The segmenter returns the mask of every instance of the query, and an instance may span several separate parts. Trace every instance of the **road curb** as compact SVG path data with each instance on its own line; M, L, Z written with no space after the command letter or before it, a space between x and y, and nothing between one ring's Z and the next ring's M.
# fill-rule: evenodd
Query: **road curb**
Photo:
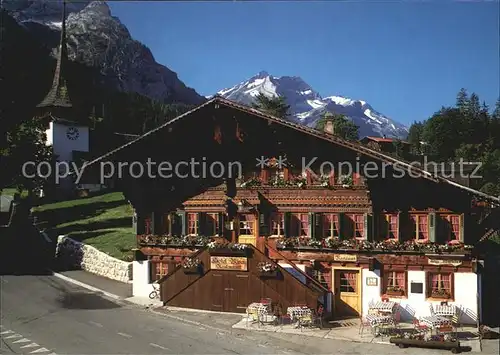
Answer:
M55 276L63 280L81 287L89 290L95 292L105 295L107 297L117 300L123 300L123 298L119 296L103 290L87 284L74 279L59 273L52 271L54 276Z

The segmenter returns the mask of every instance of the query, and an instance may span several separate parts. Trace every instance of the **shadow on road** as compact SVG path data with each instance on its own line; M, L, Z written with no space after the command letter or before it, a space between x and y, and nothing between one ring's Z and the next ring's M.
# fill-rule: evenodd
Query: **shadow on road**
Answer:
M77 309L94 310L111 309L122 308L119 305L102 297L98 294L86 292L66 292L63 296L59 301L62 307L68 309Z

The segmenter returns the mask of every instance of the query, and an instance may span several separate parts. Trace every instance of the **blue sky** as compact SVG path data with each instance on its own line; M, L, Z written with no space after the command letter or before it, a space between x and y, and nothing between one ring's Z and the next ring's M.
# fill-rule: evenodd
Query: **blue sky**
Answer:
M283 1L185 2L110 2L112 14L120 18L135 38L148 46L158 62L178 73L180 79L203 95L210 95L224 88L232 86L264 70L275 76L289 75L301 77L323 96L340 95L367 101L378 111L402 123L409 124L413 121L427 118L444 105L453 105L458 91L463 87L476 93L492 107L499 96L499 2L464 2L436 0L427 2L401 1L354 1L350 2L328 1L287 2Z

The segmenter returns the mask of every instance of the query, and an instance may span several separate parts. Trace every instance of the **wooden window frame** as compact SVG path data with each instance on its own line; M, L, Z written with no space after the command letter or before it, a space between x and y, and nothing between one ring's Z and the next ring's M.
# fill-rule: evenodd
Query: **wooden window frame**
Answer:
M426 293L427 299L432 300L449 301L453 301L454 299L454 274L453 272L435 271L428 271L430 272L426 272ZM450 288L449 293L450 297L440 297L432 294L432 275L435 275L433 274L444 275L442 274L449 275L450 277Z
M241 217L242 216L247 216L251 214L242 214L240 217L239 221L238 222L238 235L255 235L257 226L258 219L259 218L252 215L255 218L252 220L248 220L246 219L242 220ZM242 229L249 229L253 232L249 234L247 233L241 233ZM242 228L242 224L245 223L247 223L247 225L250 225L250 228Z
M298 213L293 213L291 214L290 223L290 236L293 237L310 237L309 218L309 213L301 212L296 212ZM302 233L304 223L307 223L306 234ZM304 222L302 219L303 216L306 220Z
M399 270L384 269L383 272L382 279L383 285L382 290L382 294L385 294L391 298L407 298L408 296L408 273L407 271ZM389 286L395 286L393 285L389 285L389 276L392 274L394 277L396 273L400 273L399 274L403 273L404 275L404 285L402 294L400 295L388 293L387 289L388 289Z
M349 238L351 239L353 238L359 240L366 240L365 235L364 224L365 220L365 216L364 214L352 213L347 213L349 214L344 214L344 218L347 218L351 220L353 224L353 228L349 233ZM357 217L363 218L362 219L361 223L363 228L359 229L358 230L358 226ZM358 231L362 232L358 234L362 235L360 237L356 236ZM345 227L343 227L344 231L345 233Z
M399 240L399 234L400 226L399 213L384 213L382 216L383 222L387 223L387 228L383 228L386 229L382 231L384 235L384 239L387 240ZM396 219L396 228L394 232L391 228L392 224L391 221L391 217L395 217ZM390 237L391 232L396 236L393 238Z
M285 225L285 217L283 212L273 212L270 217L270 224L269 222L271 236L276 237L284 237L285 228L284 223ZM277 225L278 234L274 233L275 229L275 225Z
M430 233L429 228L430 216L427 214L411 214L409 219L413 222L411 223L415 222L415 233L414 238L415 242L420 243L427 243L430 239ZM419 239L420 232L420 219L423 217L427 219L427 238L423 239Z
M188 212L187 214L186 212L187 228L187 233L185 234L192 236L197 236L199 233L199 224L198 213L194 212ZM194 223L194 227L195 233L191 233L191 231L193 228L191 224L192 223ZM192 216L194 217L192 221L190 218Z
M166 261L151 261L150 264L150 283L152 283L160 279L164 276L168 274L169 263ZM157 272L160 271L159 273Z
M323 213L322 218L322 234L325 238L330 236L335 237L340 237L340 214L338 213ZM326 226L328 223L330 227L326 228ZM331 220L328 220L328 217L331 217Z

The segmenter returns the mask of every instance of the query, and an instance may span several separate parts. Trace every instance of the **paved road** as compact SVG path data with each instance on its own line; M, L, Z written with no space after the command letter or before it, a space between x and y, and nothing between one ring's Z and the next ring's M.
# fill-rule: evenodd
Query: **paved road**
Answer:
M2 352L8 353L71 354L246 354L256 353L267 354L287 353L292 354L297 353L284 347L280 349L266 343L265 337L261 341L243 336L232 337L227 334L183 323L131 306L121 305L67 283L53 276L1 276L1 296Z

